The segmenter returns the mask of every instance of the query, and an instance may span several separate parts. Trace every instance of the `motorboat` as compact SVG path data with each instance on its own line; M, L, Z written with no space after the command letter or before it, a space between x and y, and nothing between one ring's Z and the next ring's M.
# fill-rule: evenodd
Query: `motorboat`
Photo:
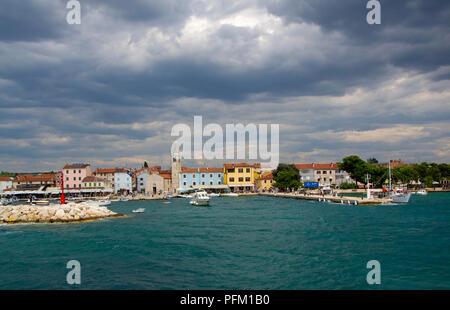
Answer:
M208 206L210 201L210 197L208 195L206 191L200 191L194 193L192 198L190 202L192 205L201 206Z
M401 188L398 188L391 192L391 198L394 203L408 203L411 196L411 193L406 190Z
M424 196L428 194L428 193L425 189L421 189L417 191L416 194L416 195L420 195Z
M119 201L123 202L127 202L130 200L127 198L123 198L125 197L119 199L121 200Z
M177 195L176 197L181 198L193 198L193 195L191 194L179 194L181 195Z
M97 201L98 205L101 206L106 206L111 204L111 201L107 200L101 200Z
M216 193L208 193L208 196L211 197L220 197L220 194Z
M145 208L139 208L131 211L134 213L143 213L145 210Z
M240 195L236 193L224 193L222 194L221 195L221 196L226 197L237 197Z

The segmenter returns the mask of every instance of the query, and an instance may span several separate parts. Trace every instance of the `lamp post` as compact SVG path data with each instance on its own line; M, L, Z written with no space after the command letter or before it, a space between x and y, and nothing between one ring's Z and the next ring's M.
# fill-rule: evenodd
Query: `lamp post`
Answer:
M60 199L60 203L61 205L66 204L65 200L64 189L64 176L62 171L61 178L61 189L62 191Z

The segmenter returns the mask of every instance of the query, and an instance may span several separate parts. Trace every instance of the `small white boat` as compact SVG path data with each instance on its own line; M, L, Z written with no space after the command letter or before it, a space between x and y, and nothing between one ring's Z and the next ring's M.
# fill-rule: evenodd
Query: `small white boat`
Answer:
M121 198L120 201L123 202L127 202L130 200L127 198Z
M195 192L191 201L189 202L193 205L200 206L208 206L210 201L210 197L208 195L206 191L198 191L200 192Z
M132 210L133 213L143 213L145 210L145 208L138 208L140 209Z
M236 197L240 196L236 193L223 193L225 194L221 194L221 196L226 197Z
M208 193L208 196L211 197L220 197L220 194L214 193Z
M428 193L425 189L421 189L417 191L416 194L416 195L420 195L424 196L428 194Z
M182 194L178 195L175 197L184 198L193 198L193 195L189 194L189 195L184 194L186 195L180 195Z
M106 206L111 204L111 201L107 200L100 200L97 202L99 206Z
M402 194L394 194L392 197L392 201L395 203L408 203L411 196L411 193L406 193Z

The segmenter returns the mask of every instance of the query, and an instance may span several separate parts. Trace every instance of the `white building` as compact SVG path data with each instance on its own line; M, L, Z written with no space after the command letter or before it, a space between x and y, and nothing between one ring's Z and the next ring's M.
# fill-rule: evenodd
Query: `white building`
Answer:
M0 176L0 193L3 193L4 191L5 190L13 187L13 182L11 178L6 176Z
M124 172L116 172L114 175L114 191L116 194L121 191L130 192L132 192L132 178L126 171Z

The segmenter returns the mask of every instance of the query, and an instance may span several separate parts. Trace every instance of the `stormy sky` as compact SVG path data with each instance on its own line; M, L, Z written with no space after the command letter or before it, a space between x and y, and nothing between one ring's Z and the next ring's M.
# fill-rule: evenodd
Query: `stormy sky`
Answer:
M364 159L375 157L381 161L398 158L408 162L450 162L450 2L446 0L381 0L381 25L369 25L366 21L366 0L242 0L238 1L208 0L161 0L157 1L131 0L81 0L81 25L70 25L66 22L67 0L2 0L0 7L0 170L21 171L60 169L65 163L87 162L100 167L140 166L145 159L151 164L168 164L171 144L176 138L170 136L172 126L178 123L193 124L194 115L202 115L204 123L280 124L280 160L284 162L335 162L350 154L358 154Z

